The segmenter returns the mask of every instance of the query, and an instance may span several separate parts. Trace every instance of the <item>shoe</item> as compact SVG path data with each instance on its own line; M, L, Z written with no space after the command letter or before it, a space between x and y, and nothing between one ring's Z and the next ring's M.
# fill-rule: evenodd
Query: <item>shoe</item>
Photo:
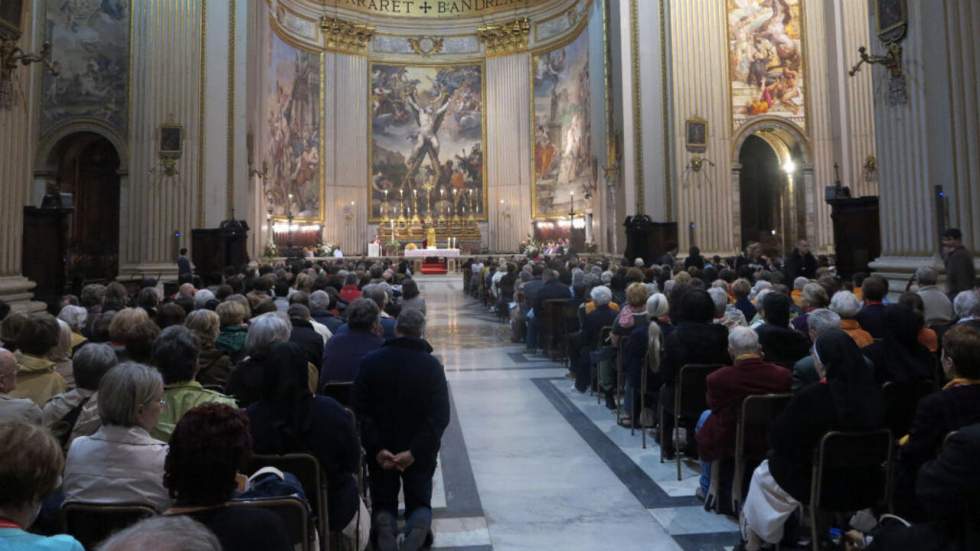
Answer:
M418 551L423 548L431 546L431 531L424 528L412 528L405 536L398 550L399 551Z
M397 532L397 523L394 517L387 513L379 513L375 518L372 526L375 551L398 551Z
M612 410L617 410L617 405L612 391L607 391L609 392L605 392L606 408Z

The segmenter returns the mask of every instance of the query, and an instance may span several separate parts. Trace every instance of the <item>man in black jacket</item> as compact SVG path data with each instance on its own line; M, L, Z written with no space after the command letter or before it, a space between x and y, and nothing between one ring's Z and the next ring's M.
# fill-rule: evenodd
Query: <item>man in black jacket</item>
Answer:
M396 327L396 338L386 342L382 348L366 356L361 364L354 388L354 407L361 426L362 442L369 459L371 492L374 511L373 525L375 549L379 551L414 551L430 541L432 480L443 433L450 420L448 389L443 367L431 354L432 348L423 338L426 317L417 310L409 309L399 315ZM398 497L400 485L404 490L406 513L406 538L399 549L396 544Z
M975 285L975 272L972 253L962 245L962 232L956 228L949 228L944 232L942 240L942 250L945 266L946 274L947 296L952 300L961 291L973 289Z
M785 263L785 269L786 281L790 282L794 281L797 277L804 277L808 279L815 279L818 266L817 260L810 250L809 243L805 240L800 240L797 245L787 257Z
M314 328L310 320L311 316L308 308L304 305L296 303L289 306L287 311L292 327L289 341L298 345L305 352L308 362L318 367L323 364L324 340Z

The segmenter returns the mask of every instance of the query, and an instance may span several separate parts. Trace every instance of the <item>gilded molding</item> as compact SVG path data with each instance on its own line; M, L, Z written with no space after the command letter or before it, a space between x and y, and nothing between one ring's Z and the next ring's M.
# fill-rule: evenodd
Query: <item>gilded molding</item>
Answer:
M237 0L229 0L229 37L228 60L228 81L227 132L227 150L226 219L233 219L235 195L234 183L235 165L234 145L235 123L234 119L235 111L235 74L236 50Z
M630 0L630 27L631 57L632 91L633 121L635 160L635 182L636 214L645 214L645 200L643 154L642 112L641 91L641 76L639 42L638 7L638 0Z
M531 27L529 18L523 17L506 23L482 25L477 30L478 37L485 46L487 57L506 55L526 51L528 47Z
M423 57L428 57L442 52L444 47L444 38L440 37L421 36L408 38L407 40L411 48L414 53Z
M325 48L328 50L352 54L361 54L366 53L372 38L376 31L376 27L360 23L356 23L335 17L323 16L320 20L320 26L325 42Z
M207 0L201 0L201 32L200 55L199 61L200 65L199 86L199 121L197 130L199 147L196 218L198 227L205 227L204 191L205 147L206 143L205 126L206 67L207 9Z

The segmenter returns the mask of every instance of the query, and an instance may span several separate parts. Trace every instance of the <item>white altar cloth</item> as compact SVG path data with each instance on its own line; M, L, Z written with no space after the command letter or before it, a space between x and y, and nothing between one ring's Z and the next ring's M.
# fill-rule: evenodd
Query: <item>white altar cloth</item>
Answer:
M426 258L430 257L449 258L458 258L460 255L460 249L443 249L437 248L435 249L425 249L405 250L403 255L407 258Z

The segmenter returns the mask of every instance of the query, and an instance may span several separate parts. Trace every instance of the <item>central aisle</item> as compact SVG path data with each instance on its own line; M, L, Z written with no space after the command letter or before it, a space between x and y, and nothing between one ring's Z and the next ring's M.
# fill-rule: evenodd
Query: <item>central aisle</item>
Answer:
M510 344L508 326L462 292L462 277L418 277L428 309L427 337L445 366L454 407L454 418L444 438L435 506L436 548L506 551L515 550L634 550L724 549L736 541L734 523L724 517L704 512L693 496L697 478L692 470L685 468L685 480L677 482L675 465L659 463L659 450L651 443L647 450L640 449L640 437L616 426L612 415L591 397L575 394L562 366L538 356L524 356L522 346Z

